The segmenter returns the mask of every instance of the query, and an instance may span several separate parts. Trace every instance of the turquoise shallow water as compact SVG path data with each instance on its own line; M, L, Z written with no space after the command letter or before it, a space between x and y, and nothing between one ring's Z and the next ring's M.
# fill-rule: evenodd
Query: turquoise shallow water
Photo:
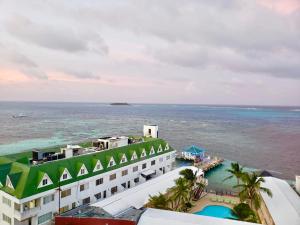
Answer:
M216 106L194 105L174 105L134 104L130 106L112 106L108 104L90 103L53 103L19 102L0 102L0 155L19 152L33 148L38 148L79 142L91 138L107 135L140 135L144 124L153 123L159 125L159 136L169 142L171 146L178 150L191 145L197 145L206 149L210 154L238 162L249 167L271 170L283 178L294 179L294 174L300 174L300 114L299 107L274 107ZM12 118L21 113L29 116L24 118Z
M203 208L202 210L195 213L194 214L206 216L216 217L221 218L233 219L237 219L237 217L235 216L230 208L223 206L214 205L210 205Z
M233 186L237 184L236 179L234 178L224 181L224 179L230 176L231 174L226 171L226 170L230 168L230 164L233 162L229 160L225 160L221 165L205 173L205 176L208 180L208 184L207 189L210 190L210 189L216 191L234 191ZM250 171L256 171L256 169L252 168L245 167L244 170L249 172Z

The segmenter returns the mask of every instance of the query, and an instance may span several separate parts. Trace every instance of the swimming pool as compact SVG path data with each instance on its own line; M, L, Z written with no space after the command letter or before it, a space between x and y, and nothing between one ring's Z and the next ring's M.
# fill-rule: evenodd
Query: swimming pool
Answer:
M230 208L223 206L214 205L210 205L205 207L200 211L196 212L193 214L208 216L222 218L233 219L237 219L237 217L235 216Z

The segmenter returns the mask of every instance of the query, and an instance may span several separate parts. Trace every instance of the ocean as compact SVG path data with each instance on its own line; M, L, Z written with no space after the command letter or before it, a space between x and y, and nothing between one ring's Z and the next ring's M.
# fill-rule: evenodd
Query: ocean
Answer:
M219 156L229 160L236 161L248 167L268 170L276 176L287 179L294 179L294 174L300 174L300 107L279 107L192 105L134 104L127 106L114 106L102 103L58 103L14 102L0 102L0 155L11 153L21 152L25 150L78 142L105 135L141 135L143 124L157 124L159 128L159 136L169 142L175 149L180 150L190 145L197 145L206 149L209 154ZM22 113L28 117L12 118Z

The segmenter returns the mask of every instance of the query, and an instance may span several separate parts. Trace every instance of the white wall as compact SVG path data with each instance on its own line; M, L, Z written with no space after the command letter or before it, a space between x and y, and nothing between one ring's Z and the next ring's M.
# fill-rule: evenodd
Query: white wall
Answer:
M71 184L65 185L61 187L62 190L71 189L71 195L67 197L60 199L60 206L61 208L68 205L70 210L73 202L77 202L77 206L82 204L82 200L90 196L91 203L95 203L97 201L94 195L102 191L102 199L103 197L103 191L106 190L106 197L111 196L111 187L118 186L118 192L123 191L124 189L121 184L130 181L132 187L141 183L145 182L145 179L140 175L142 171L145 171L149 169L157 171L157 177L163 173L158 169L164 167L165 167L165 173L171 170L172 164L175 160L175 151L173 151L142 161L102 174L85 179ZM21 202L26 202L35 199L40 198L41 205L37 216L32 217L32 225L37 225L37 217L43 215L49 212L58 212L59 206L59 190L50 190L21 200ZM6 225L6 223L2 221L2 213L4 213L8 216L12 218L12 225L28 225L27 220L21 223L14 219L14 202L18 202L19 200L13 197L2 191L0 191L0 224ZM48 203L44 205L43 202L43 197L50 195L50 194L54 194L54 201ZM4 195L12 200L11 207L9 207L2 203L2 196ZM85 183L89 183L89 189L80 192L80 185ZM103 177L103 184L96 186L96 180ZM109 181L109 175L116 173L116 179ZM122 171L128 169L128 175L122 177ZM140 182L136 184L134 183L134 179L139 177ZM142 164L146 163L148 166L144 169L142 169ZM138 166L138 171L133 172L133 167ZM151 166L151 161L156 160L156 164ZM43 223L43 225L47 225L51 223Z

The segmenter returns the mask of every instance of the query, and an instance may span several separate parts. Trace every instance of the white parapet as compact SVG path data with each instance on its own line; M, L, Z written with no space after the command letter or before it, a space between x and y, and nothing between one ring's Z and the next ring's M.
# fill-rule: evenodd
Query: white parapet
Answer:
M296 181L295 188L296 186L296 190L300 195L300 175L296 175Z

